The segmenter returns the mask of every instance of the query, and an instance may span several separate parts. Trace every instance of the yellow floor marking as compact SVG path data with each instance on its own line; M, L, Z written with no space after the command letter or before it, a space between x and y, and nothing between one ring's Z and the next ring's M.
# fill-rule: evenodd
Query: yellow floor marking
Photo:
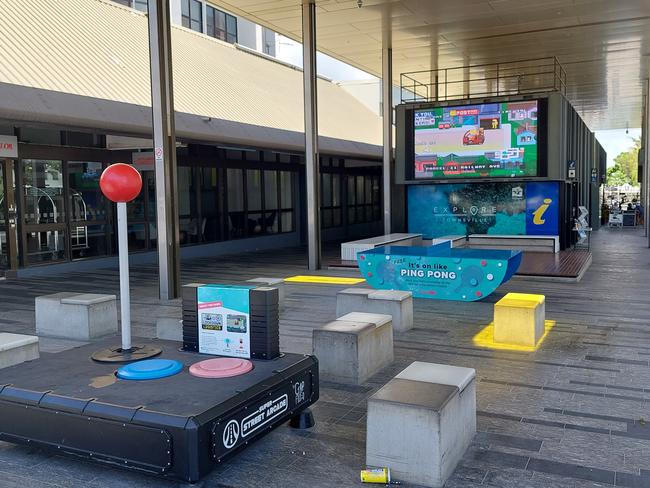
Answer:
M308 283L325 284L348 285L352 285L361 283L365 281L364 279L360 278L351 278L328 276L311 276L299 275L290 277L284 279L285 282L296 283Z
M490 323L477 334L473 338L474 345L492 349L516 351L529 352L534 352L539 348L549 333L556 324L556 321L552 320L545 320L545 331L536 346L525 346L502 343L498 343L493 340L494 334L494 324Z

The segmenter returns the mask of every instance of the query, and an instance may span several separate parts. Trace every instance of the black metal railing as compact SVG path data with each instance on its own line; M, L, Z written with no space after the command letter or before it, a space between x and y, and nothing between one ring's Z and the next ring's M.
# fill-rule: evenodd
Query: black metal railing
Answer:
M462 99L549 92L557 92L566 93L566 72L555 56L502 63L471 65L440 69L409 72L400 74L401 103L457 100Z

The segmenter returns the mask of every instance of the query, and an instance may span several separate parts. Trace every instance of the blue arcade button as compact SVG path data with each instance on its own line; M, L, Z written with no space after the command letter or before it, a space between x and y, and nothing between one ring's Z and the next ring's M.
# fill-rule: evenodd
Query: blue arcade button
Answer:
M147 380L158 379L171 376L180 372L183 368L183 364L179 361L166 359L148 359L131 363L121 367L117 371L117 375L119 379L134 380Z

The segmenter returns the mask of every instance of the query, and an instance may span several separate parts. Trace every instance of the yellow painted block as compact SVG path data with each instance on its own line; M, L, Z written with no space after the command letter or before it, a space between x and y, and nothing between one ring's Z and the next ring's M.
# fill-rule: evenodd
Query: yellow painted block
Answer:
M505 295L498 303L504 300L514 300L528 302L532 301L536 303L543 304L545 303L545 296L540 294L530 294L518 293L510 292Z
M498 343L494 341L494 323L489 324L473 337L473 343L475 346L498 350L522 352L535 352L542 344L551 330L555 326L556 322L552 320L545 320L545 332L535 346L525 346L512 344Z
M311 276L299 275L290 277L284 279L285 282L296 283L305 283L324 284L347 285L352 285L361 283L365 281L364 279L360 278L332 277L334 276Z
M545 310L545 297L540 295L509 293L496 303L494 307L494 342L501 343L534 347L544 334Z

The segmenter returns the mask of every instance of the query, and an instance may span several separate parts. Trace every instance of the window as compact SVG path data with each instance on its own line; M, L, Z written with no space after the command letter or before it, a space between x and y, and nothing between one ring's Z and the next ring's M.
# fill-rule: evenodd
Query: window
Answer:
M347 175L348 224L354 224L363 223L380 220L381 216L381 188L380 175Z
M195 31L199 32L203 32L202 3L197 0L182 0L182 25Z
M179 221L180 245L195 244L203 241L203 234L205 227L204 219L199 213L198 203L197 199L198 195L198 183L194 167L179 166L177 169Z
M276 36L275 32L262 26L262 36L263 44L262 48L264 53L271 56L276 56L276 46L275 42L276 40Z
M77 259L103 255L107 254L106 226L94 224L107 223L107 203L99 188L99 181L103 168L102 163L96 162L71 162L67 163L69 183L68 195L70 250L72 259Z
M261 170L246 170L247 176L246 182L247 190L247 220L248 236L253 236L264 233L265 227L265 223L262 217L262 174Z
M21 127L19 130L19 138L20 142L35 144L56 145L61 145L61 133L59 130L37 127Z
M14 134L14 128L11 124L0 123L0 135L9 135L13 136Z
M230 43L237 43L237 18L234 16L207 5L206 10L206 21L207 33L208 35Z
M264 171L264 180L265 210L264 219L266 232L271 234L278 233L279 229L278 208L279 203L278 192L278 171Z
M244 203L243 170L239 169L234 169L228 168L227 173L228 211L229 223L229 233L231 238L243 237L246 233L246 225L244 207Z
M288 232L294 232L293 172L284 171L253 169L242 170L229 168L227 172L229 233L231 238L247 237Z
M210 167L199 168L201 179L201 195L200 199L201 209L201 223L203 234L203 241L210 242L220 241L222 238L219 203L218 181L221 173L216 168Z
M23 160L24 215L26 224L59 224L65 222L63 186L62 161L46 160Z
M284 171L279 172L281 214L280 215L280 227L279 232L293 232L295 223L294 213L293 194L294 175L292 172Z
M112 0L115 2L122 5L133 8L140 11L146 12L148 9L147 4L147 0Z
M105 148L105 137L97 134L84 132L66 131L62 131L61 134L62 140L62 144L66 146L81 147L86 147Z
M340 194L341 194L340 173L321 172L321 193L322 197L321 208L321 213L322 217L321 222L323 228L338 227L342 225L342 211Z
M56 160L22 160L23 196L24 240L23 244L27 260L30 264L42 262L56 261L66 259L66 239L65 224L66 220L64 200L63 171L63 162Z

